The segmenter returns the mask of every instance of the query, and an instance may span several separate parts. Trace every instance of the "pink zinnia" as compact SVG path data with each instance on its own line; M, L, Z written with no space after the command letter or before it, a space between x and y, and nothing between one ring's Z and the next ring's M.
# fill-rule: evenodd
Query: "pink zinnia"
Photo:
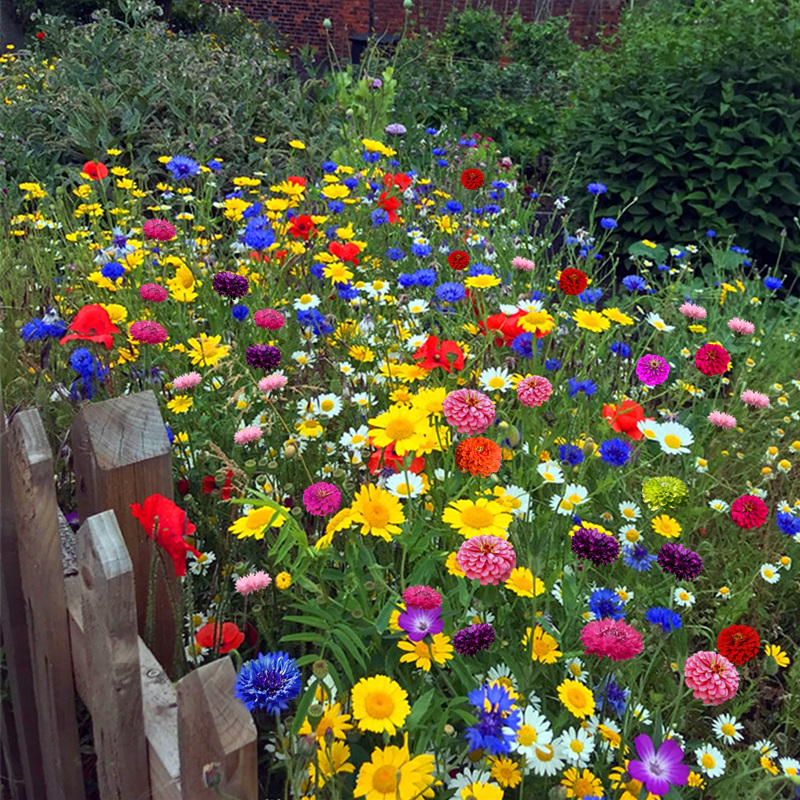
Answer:
M308 487L304 492L303 497L303 502L306 509L311 515L323 516L335 512L339 508L341 501L341 493L337 486L331 483L325 482L317 482Z
M623 621L606 618L593 621L584 626L580 637L585 649L585 655L593 654L601 657L608 656L611 660L618 661L628 660L639 654L643 648L643 637L637 630Z
M655 386L664 382L667 378L669 374L669 365L663 357L657 355L649 354L640 358L637 363L636 372L640 380L647 386Z
M138 321L131 324L129 330L129 334L134 342L146 344L159 344L164 342L168 339L168 334L166 329L158 323L151 321Z
M728 321L728 326L735 334L742 335L749 335L753 334L755 329L754 324L748 321L735 317Z
M202 380L201 375L194 371L177 376L172 382L173 388L176 391L184 391L198 385Z
M741 400L748 405L763 409L769 407L770 403L769 397L764 394L750 390L746 390L741 396Z
M709 376L720 375L727 371L730 362L730 358L727 352L721 345L713 344L706 344L699 349L696 355L696 366L704 375Z
M151 283L140 286L139 293L143 300L158 303L166 301L169 295L167 290L156 284Z
M698 320L706 319L707 313L706 309L701 306L689 302L685 302L679 309L680 312L689 319Z
M745 495L738 498L733 502L731 507L732 517L736 525L744 529L757 528L764 524L768 516L768 508L762 499L755 495Z
M459 433L478 434L485 432L495 420L496 415L495 406L491 399L480 391L469 389L460 389L451 392L444 398L442 406L443 412L448 423L456 428Z
M234 440L236 444L245 444L260 439L262 435L262 431L260 427L256 426L247 426L237 431L234 435Z
M287 383L287 379L284 375L277 373L265 377L259 380L258 387L261 392L269 392L283 388Z
M413 607L425 610L432 610L441 606L443 598L441 594L432 588L426 585L418 585L407 588L402 595L403 600L407 607Z
M145 221L143 228L143 233L146 238L161 241L168 241L174 238L176 234L176 230L174 226L166 220L162 219L154 219Z
M271 577L264 571L258 571L236 579L235 588L239 594L246 595L265 589L272 581Z
M516 566L516 558L514 548L508 541L492 535L480 535L464 541L457 554L457 562L459 566L469 579L478 579L481 585L491 584L496 585L507 580Z
M516 257L512 259L511 265L515 267L524 271L533 271L535 268L535 262L531 260L521 257Z
M686 660L684 670L686 685L693 690L694 697L701 700L706 705L711 704L715 706L731 698L737 693L739 684L739 675L734 665L722 655L712 651L702 651L693 655Z
M255 323L258 327L265 328L272 330L279 330L285 323L285 318L283 314L276 310L272 309L258 310L254 315L254 319Z
M553 389L552 385L547 378L540 376L529 376L519 381L516 388L517 396L521 403L528 407L538 407L548 400L552 393Z
M737 421L735 417L726 413L715 410L709 414L708 419L715 426L725 429L732 429L736 427Z

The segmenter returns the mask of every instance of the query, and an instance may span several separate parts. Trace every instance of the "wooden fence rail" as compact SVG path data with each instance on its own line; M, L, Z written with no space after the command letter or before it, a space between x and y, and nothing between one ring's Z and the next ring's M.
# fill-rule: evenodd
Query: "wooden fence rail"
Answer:
M38 410L19 411L7 426L0 396L0 511L2 599L2 644L9 676L10 702L3 709L2 763L11 800L81 800L85 797L75 710L76 692L91 714L100 800L211 800L218 795L202 784L203 766L215 762L221 764L221 790L240 800L258 800L256 732L250 713L232 694L236 675L231 661L225 657L195 670L174 684L170 679L174 646L161 628L161 662L140 637L142 619L141 562L149 562L153 544L130 514L129 506L155 492L172 497L170 454L163 423L152 391L84 406L73 429L81 524L76 537L78 574L64 577L52 456ZM165 629L174 637L172 610L163 608L164 593L155 609L169 619Z

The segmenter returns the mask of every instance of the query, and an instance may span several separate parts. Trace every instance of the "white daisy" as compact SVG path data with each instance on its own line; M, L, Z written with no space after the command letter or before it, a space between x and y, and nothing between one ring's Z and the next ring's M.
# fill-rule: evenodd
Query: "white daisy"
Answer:
M467 619L470 624L492 624L495 618L492 612L484 609L481 613L472 606L467 613Z
M582 728L576 728L572 727L563 731L558 738L558 740L563 750L566 761L574 766L584 766L589 764L591 756L595 748L595 743L591 733Z
M408 337L405 341L403 346L408 352L414 353L420 349L424 345L428 338L427 334L419 335L421 334L415 334Z
M556 599L559 604L563 606L563 594L561 582L559 579L554 584L551 591L551 595Z
M311 354L301 351L296 351L291 354L290 358L301 366L308 367L312 366L316 362L316 357L313 353Z
M363 411L365 411L371 407L373 402L368 392L360 392L359 393L355 393L350 397L350 401L359 407Z
M722 740L730 744L743 739L741 731L742 727L733 715L729 714L722 714L714 720L713 726L713 730L718 739Z
M530 499L528 491L516 485L509 485L504 488L504 493L500 496L511 512L516 517L524 517L530 511ZM533 517L533 513L531 513L531 518Z
M772 564L763 564L760 569L760 575L768 584L776 584L780 579L779 566Z
M703 458L698 456L695 460L695 470L699 473L707 473L708 469L708 461Z
M340 372L345 375L350 376L354 374L355 370L352 364L348 362L340 362L338 366Z
M205 553L201 552L200 556L196 556L190 552L190 556L192 560L191 566L189 568L193 575L204 575L207 571L213 561L215 561L216 557L215 553L211 552Z
M427 312L429 307L429 302L426 300L417 298L407 301L407 309L409 313L417 315L423 314Z
M723 755L717 748L712 745L705 745L695 750L698 765L708 778L717 778L724 774L726 765L726 761Z
M529 764L534 774L541 776L552 776L561 771L565 763L564 752L559 742L553 741L547 744L538 744L533 746L529 755L526 755L526 760Z
M339 441L342 446L352 451L359 450L367 446L369 429L367 425L363 425L358 428L351 427L346 432L341 435Z
M580 658L575 657L565 662L564 666L567 673L567 677L581 682L586 683L588 676L585 670L584 665Z
M618 539L622 547L630 547L640 542L642 538L640 531L635 526L626 526L619 531Z
M480 377L479 384L484 390L489 391L505 392L512 388L511 377L512 373L506 369L489 368L482 371Z
M537 471L543 478L546 482L559 484L564 483L564 473L556 461L548 461L547 462L541 463L537 467Z
M363 288L371 299L379 299L388 293L390 287L388 282L382 279L377 279L370 283L366 283Z
M641 517L641 509L637 504L630 502L621 502L618 507L620 513L624 520L630 522L634 522Z
M779 763L785 775L791 778L795 778L800 776L800 762L796 759L787 757L779 758Z
M713 510L719 513L726 513L730 508L729 504L725 501L721 499L712 499L709 503L709 507Z
M564 494L560 497L551 498L551 508L561 515L572 516L575 507L585 502L588 496L588 489L583 486L575 484L568 484L564 490Z
M397 473L387 478L385 482L385 489L394 496L402 499L418 497L424 493L425 487L423 480L420 476L412 472L406 473Z
M447 790L456 790L456 797L460 796L461 790L473 783L485 783L491 780L490 772L479 769L470 767L465 769L453 778L448 778L446 782Z
M333 418L339 415L342 409L342 403L340 398L335 394L329 393L317 397L314 401L314 413L323 415L328 418Z
M673 596L674 601L678 606L689 608L693 606L695 602L695 598L694 595L683 587L677 587L674 589Z
M762 756L764 756L770 759L774 759L779 753L772 742L768 740L760 740L752 745L752 749L759 753Z
M320 303L320 299L316 294L305 293L294 301L293 306L295 310L305 310L318 307Z
M641 724L648 724L650 720L650 713L641 703L637 703L633 709L633 715L638 719Z
M659 314L652 312L645 317L645 321L650 324L658 330L664 332L670 332L674 330L674 326L668 326L664 321Z
M654 441L658 440L658 435L661 425L661 424L653 420L643 419L637 425L637 427L648 440Z
M670 422L660 424L658 429L656 438L661 446L663 452L673 454L690 453L690 447L694 441L693 435L689 429L677 423Z
M625 603L632 601L634 597L634 592L629 590L624 586L619 586L615 588L615 591L624 604Z

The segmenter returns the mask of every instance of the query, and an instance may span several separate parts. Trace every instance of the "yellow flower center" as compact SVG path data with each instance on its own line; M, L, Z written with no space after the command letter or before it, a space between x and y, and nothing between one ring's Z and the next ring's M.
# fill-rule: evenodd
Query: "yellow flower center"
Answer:
M378 768L373 775L373 791L384 794L396 792L397 787L397 772L396 768L390 765L385 765Z
M673 434L670 434L665 437L664 442L669 449L676 449L680 448L682 443L680 437Z
M736 734L736 730L733 725L729 723L726 723L721 726L721 730L724 735L729 736L733 736Z
M414 426L413 422L405 418L397 418L390 421L386 427L386 435L395 442L409 438L414 435Z
M570 688L567 693L567 698L574 707L578 709L583 709L586 704L586 699L583 693L576 688Z
M390 513L388 508L380 502L373 502L363 504L362 513L366 521L371 527L380 528L385 528L390 518Z
M332 410L335 406L334 402L329 399L324 399L321 404L321 409L326 412Z
M494 516L489 510L484 507L478 506L471 506L463 511L461 517L463 524L472 528L479 529L492 526L494 520Z
M715 760L712 755L708 753L704 753L701 760L702 762L702 766L707 769L713 769L715 765Z
M546 745L544 749L536 748L535 752L540 761L549 762L554 756L554 748L550 745Z
M520 745L527 747L536 742L538 738L536 731L532 726L526 725L522 725L518 731L517 738Z
M312 296L309 294L303 294L300 298L300 303L305 304L306 304L312 301Z
M495 376L489 380L488 384L490 388L497 389L502 388L505 382L501 377Z
M576 739L571 741L570 745L570 749L574 752L578 754L582 753L584 749L583 743L579 740Z
M588 797L593 790L592 782L582 777L577 779L574 785L574 792L576 797Z
M376 719L384 719L390 717L394 710L394 703L389 695L384 692L373 692L366 695L365 702L366 711L369 716Z

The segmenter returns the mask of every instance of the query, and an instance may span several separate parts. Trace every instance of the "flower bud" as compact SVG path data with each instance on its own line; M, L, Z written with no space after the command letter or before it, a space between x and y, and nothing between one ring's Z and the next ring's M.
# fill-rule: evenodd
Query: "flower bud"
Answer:
M332 24L330 19L326 17L323 21L323 26L326 31L330 29Z
M413 0L404 0L403 5L403 6L405 10L409 10L414 7L413 6Z
M312 672L315 677L320 680L324 679L329 673L328 667L328 663L323 659L319 659L312 663Z

